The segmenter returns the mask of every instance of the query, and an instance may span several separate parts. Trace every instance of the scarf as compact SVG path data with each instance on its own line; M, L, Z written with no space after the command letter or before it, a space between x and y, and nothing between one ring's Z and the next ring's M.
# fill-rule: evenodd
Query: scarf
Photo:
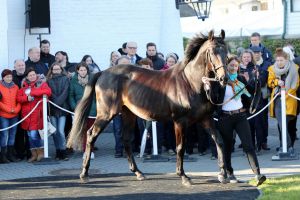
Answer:
M237 79L237 73L233 74L228 74L230 80L228 82L228 86L229 84L232 88L234 95L238 93L240 93L234 97L235 100L239 100L240 99L242 94L244 94L249 97L251 97L251 95L247 90L245 87L245 85Z
M15 85L13 81L9 83L6 82L2 80L2 82L1 82L3 86L5 86L7 88L11 88Z
M256 64L260 66L263 62L263 58L261 56L259 61L256 61Z
M295 88L298 81L298 75L297 77L298 72L297 72L295 64L293 62L289 61L283 68L279 68L279 67L276 62L274 63L273 67L276 77L280 79L281 81L281 76L285 74L287 75L285 82L285 86L286 90L288 90L292 88Z
M87 74L85 77L81 77L78 73L78 83L84 87L85 87L88 82L88 80L89 76Z

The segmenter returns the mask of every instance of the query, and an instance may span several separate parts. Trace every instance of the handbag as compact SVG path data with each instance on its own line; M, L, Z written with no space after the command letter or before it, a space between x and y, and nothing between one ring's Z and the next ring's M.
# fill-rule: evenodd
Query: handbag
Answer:
M56 127L52 125L51 121L50 123L50 119L48 116L47 120L48 128L47 135L48 137L54 134L55 132L56 134ZM44 130L42 129L43 130L38 130L39 132L39 134L42 140L44 140Z

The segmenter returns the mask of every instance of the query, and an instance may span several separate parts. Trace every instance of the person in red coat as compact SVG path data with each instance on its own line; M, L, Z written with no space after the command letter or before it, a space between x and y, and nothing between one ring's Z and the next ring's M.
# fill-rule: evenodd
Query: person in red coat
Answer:
M1 74L2 79L0 82L0 92L1 96L0 101L0 124L2 129L10 126L15 124L18 120L18 114L21 108L20 104L16 100L17 93L19 89L17 85L13 82L12 71L8 69L4 69ZM17 127L15 126L11 128L0 132L0 142L1 148L0 159L0 163L5 163L18 161L17 160L14 155L14 146Z
M17 101L21 103L22 107L21 108L21 117L24 118L36 105L42 99L43 95L51 96L51 90L46 82L46 78L42 75L37 75L35 69L29 68L25 73L26 77L22 83L22 88L18 91ZM21 125L22 129L26 130L29 137L29 142L32 155L28 162L40 161L43 157L44 153L43 145L43 141L40 136L38 130L43 129L43 114L42 103L40 103L37 108L33 111L31 115L23 121Z

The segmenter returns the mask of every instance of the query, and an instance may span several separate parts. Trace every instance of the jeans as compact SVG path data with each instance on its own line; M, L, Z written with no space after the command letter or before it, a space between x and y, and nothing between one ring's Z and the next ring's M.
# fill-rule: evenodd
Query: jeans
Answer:
M123 149L122 134L122 116L119 114L117 115L113 118L113 129L115 140L115 153L121 153L121 154L123 153Z
M38 130L30 130L28 131L27 132L27 133L29 137L29 141L30 149L43 148L44 144L44 143L39 134Z
M12 146L13 146L15 142L15 138L16 134L17 126L15 126L7 130L0 132L0 135L1 147ZM18 122L18 117L10 118L6 118L0 117L0 120L1 128L6 128Z
M66 116L60 116L58 117L54 116L50 116L50 120L53 126L56 127L56 131L54 135L53 133L53 138L56 149L57 150L65 150L66 148L66 141L65 134L64 130L66 121Z
M252 170L256 175L260 174L260 170L258 162L253 143L252 142L251 133L249 123L247 120L247 114L245 111L244 113L240 113L231 115L226 114L222 114L218 122L219 129L221 134L223 138L225 154L225 159L227 170L229 174L233 174L233 170L231 162L231 157L233 138L233 131L235 130L240 138L243 148L244 152L245 152L248 159L249 164Z

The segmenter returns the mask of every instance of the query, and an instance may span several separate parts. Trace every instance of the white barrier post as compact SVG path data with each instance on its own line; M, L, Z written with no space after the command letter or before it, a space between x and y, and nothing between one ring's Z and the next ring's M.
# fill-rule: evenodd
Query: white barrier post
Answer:
M281 106L282 128L281 132L282 134L282 147L283 153L287 153L287 140L286 123L286 90L284 86L282 87L281 88Z
M282 143L282 150L278 151L276 155L272 156L272 161L276 161L293 160L297 160L299 159L299 155L293 151L288 151L287 146L287 137L286 118L286 90L284 86L282 87L281 88L281 93L280 91L281 97L281 111L282 119L281 117L282 127L281 133ZM291 96L291 95L287 93L287 95ZM294 96L293 98L295 98Z
M144 154L146 146L147 134L147 129L145 128L142 138L140 150L140 158L142 158Z
M158 154L157 136L157 129L156 125L157 125L156 121L152 121L152 135L153 151L153 155L150 156L152 157L147 157L143 159L143 162L165 162L169 161L169 158L165 157L162 156Z
M48 130L47 113L47 95L43 95L43 124L44 130L43 128L44 132L44 158L48 158L49 154L48 156Z
M157 131L156 122L154 121L152 121L152 135L153 139L152 137L153 147L153 155L158 155L157 139Z

